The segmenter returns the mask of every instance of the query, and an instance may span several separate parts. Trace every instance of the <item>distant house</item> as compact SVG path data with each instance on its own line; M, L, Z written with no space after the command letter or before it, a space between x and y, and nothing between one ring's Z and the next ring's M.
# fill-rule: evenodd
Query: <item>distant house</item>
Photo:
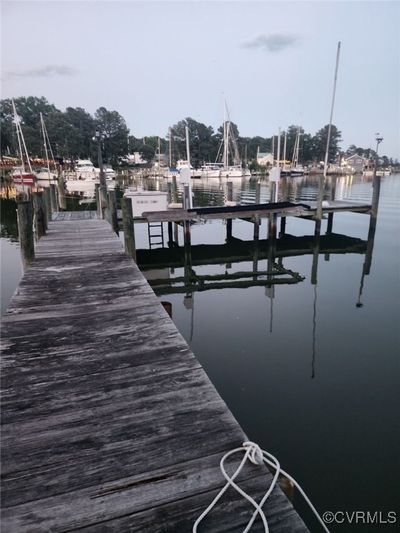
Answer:
M261 166L273 165L273 155L272 153L264 152L257 151L257 164Z
M124 158L123 156L122 161L131 165L142 165L147 163L147 161L146 160L142 158L141 154L139 152L135 152L132 154L127 154Z
M345 159L343 163L343 166L354 173L362 173L367 166L368 168L369 161L368 159L361 156L357 154L353 154L353 155Z

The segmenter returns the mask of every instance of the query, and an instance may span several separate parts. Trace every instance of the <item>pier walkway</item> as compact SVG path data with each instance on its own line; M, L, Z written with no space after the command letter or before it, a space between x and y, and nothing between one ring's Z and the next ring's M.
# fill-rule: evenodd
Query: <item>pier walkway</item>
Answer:
M63 214L49 224L48 234L39 241L34 262L26 271L2 321L2 525L5 532L85 531L90 532L190 532L194 522L225 483L219 469L219 461L225 452L242 444L246 437L137 267L123 252L122 245L107 222L86 213ZM252 513L249 504L234 491L229 490L198 530L210 532L242 532ZM271 532L302 532L308 530L280 489L276 488L265 506ZM264 466L247 466L240 485L259 502L273 477ZM264 531L258 519L251 531Z

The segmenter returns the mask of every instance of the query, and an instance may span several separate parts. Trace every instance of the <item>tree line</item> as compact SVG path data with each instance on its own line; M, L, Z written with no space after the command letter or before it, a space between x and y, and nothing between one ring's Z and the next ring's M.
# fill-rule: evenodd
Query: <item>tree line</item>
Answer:
M14 99L17 111L22 120L22 128L30 157L44 157L44 147L40 132L40 113L43 114L53 151L56 157L72 160L83 158L97 159L97 142L95 138L96 132L101 134L103 159L114 165L121 163L123 157L128 153L139 152L144 160L150 162L158 156L158 146L161 154L167 154L171 151L173 164L180 159L186 159L185 127L189 127L191 162L196 168L207 162L215 162L220 148L223 135L223 124L215 132L212 126L208 126L189 117L172 125L166 135L160 137L156 135L143 138L138 138L131 134L123 117L116 111L111 111L102 106L92 115L82 108L67 107L65 111L59 110L45 98L29 96ZM299 158L302 163L309 164L324 161L328 128L327 124L313 135L300 128L300 139ZM245 137L240 135L237 125L232 122L230 128L235 137L242 160L247 162L256 161L258 152L272 152L273 145L277 151L277 137ZM0 100L1 155L17 155L17 141L13 122L12 101L8 99ZM370 158L375 157L375 151L351 145L345 153L340 149L341 133L336 126L332 125L331 138L328 161L334 163L340 156L358 154ZM292 125L286 129L286 159L291 161L299 126ZM385 156L381 156L381 164L388 165L394 162ZM283 155L284 130L281 134L281 159ZM169 138L171 138L171 148L169 148Z

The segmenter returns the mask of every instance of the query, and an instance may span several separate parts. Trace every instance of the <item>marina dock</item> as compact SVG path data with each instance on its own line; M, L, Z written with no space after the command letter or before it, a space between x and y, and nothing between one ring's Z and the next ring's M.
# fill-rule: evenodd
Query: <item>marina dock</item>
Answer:
M224 453L241 445L247 438L134 262L124 252L120 241L106 221L98 219L95 212L57 213L36 247L35 258L25 273L2 320L2 525L6 532L84 531L177 532L191 531L194 522L225 484L218 464ZM243 530L254 511L237 492L229 490L200 527L209 532ZM272 532L302 532L308 530L280 488L275 488L264 509ZM265 493L273 477L266 467L247 466L239 484L258 502ZM251 531L264 531L261 522L257 520Z

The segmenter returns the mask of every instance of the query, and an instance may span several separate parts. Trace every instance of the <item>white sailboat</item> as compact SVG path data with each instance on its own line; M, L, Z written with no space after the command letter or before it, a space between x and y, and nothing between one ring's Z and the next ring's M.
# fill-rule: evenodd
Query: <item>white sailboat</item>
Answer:
M57 180L57 174L50 171L50 164L49 151L51 156L51 160L53 164L54 169L56 168L56 164L49 139L47 130L44 121L42 113L40 113L40 118L43 143L47 165L47 167L43 167L36 171L35 175L40 185L44 185L49 184Z
M18 144L19 157L21 162L20 166L12 168L11 176L12 180L15 184L22 185L33 185L35 181L35 176L33 172L27 150L25 141L21 127L21 118L17 114L15 104L12 98L12 103L14 119L13 119L16 129L16 133ZM26 167L25 165L25 159L26 160ZM26 169L27 166L29 170Z
M300 130L300 126L298 126L295 142L293 153L292 162L290 170L290 176L295 177L302 176L307 173L306 172L303 166L299 164L299 155L300 137L301 135Z
M243 169L240 157L237 142L232 130L231 122L228 108L225 100L224 105L224 113L223 136L223 167L220 173L220 177L235 178L250 177L250 173L249 169ZM229 164L231 159L233 159L233 164ZM233 157L230 157L231 153Z

